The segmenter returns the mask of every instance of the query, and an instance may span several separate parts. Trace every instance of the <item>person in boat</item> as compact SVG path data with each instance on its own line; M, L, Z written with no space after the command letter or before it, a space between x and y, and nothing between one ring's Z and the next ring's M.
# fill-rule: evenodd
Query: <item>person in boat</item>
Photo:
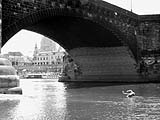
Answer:
M126 92L122 91L123 94L127 94L128 95L125 97L130 98L134 96L135 96L135 92L134 92L131 90L127 90Z

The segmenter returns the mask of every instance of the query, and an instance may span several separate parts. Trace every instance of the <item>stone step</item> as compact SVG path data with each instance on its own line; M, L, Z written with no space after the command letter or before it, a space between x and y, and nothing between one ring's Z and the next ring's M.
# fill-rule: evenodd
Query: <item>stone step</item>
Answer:
M87 71L127 71L125 72L129 71L133 71L131 72L136 71L135 67L133 66L85 66L80 68L82 69L80 70Z
M89 75L81 76L77 77L75 81L93 81L102 82L100 81L107 82L137 82L137 80L143 81L141 80L143 80L140 76L136 75L128 75L130 74L126 75L114 74L112 75Z
M126 55L126 54L130 55L128 53L129 51L127 47L125 46L121 46L119 47L112 47L98 48L78 48L73 50L75 51L71 51L69 52L73 54L72 55L76 57L77 56L88 56L103 55L109 55L113 56L114 55L119 55L117 56L122 55Z
M120 74L128 75L127 74L137 75L139 73L132 71L83 71L82 74L85 75L89 74L90 75L96 75L98 74L103 75L101 74L105 75L109 75Z
M82 75L78 76L76 79L80 81L82 80L91 81L96 81L100 80L105 81L105 80L118 81L119 78L120 80L120 81L125 79L125 81L132 79L133 81L137 79L139 79L139 77L134 64L136 64L135 60L132 58L129 52L126 47L122 46L123 47L100 48L80 48L72 52L72 54L77 61L76 61L80 66L81 72L82 70Z

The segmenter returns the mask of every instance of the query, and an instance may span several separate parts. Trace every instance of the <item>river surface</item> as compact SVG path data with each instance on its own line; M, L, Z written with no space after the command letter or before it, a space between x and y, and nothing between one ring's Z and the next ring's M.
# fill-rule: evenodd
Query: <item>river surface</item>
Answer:
M41 79L23 79L20 81L20 85L23 91L23 95L12 95L0 94L0 120L160 120L160 84L121 84L123 85L104 83L65 83L57 82L56 78L53 80ZM137 95L131 98L126 98L126 95L122 94L123 89L125 91L131 88Z

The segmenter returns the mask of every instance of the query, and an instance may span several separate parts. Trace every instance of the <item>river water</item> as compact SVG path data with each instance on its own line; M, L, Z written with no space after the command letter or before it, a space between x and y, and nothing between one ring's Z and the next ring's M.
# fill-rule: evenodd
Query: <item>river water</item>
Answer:
M55 80L40 79L23 79L20 81L20 85L23 91L23 95L12 95L0 94L0 120L160 120L160 84L120 84L122 85L107 83L65 83L57 82L56 78ZM121 92L129 89L132 89L137 95L131 98L128 98Z

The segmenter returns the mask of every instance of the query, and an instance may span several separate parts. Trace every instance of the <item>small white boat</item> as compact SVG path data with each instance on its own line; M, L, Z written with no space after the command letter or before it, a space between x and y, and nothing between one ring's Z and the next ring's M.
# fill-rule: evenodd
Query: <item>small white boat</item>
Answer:
M28 73L25 77L25 78L30 79L51 79L58 78L58 74L56 73Z
M38 78L43 78L45 76L43 74L33 73L29 73L24 77L27 78L31 79Z

